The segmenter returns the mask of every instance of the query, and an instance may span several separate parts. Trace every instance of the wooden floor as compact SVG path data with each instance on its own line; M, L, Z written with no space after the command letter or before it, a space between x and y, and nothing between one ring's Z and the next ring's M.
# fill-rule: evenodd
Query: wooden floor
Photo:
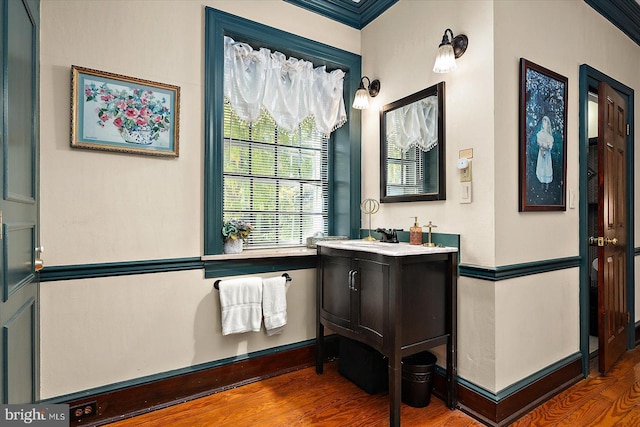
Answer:
M360 426L365 427L388 426L388 397L386 393L371 396L338 374L336 363L327 363L325 367L325 373L319 376L310 368L244 386L112 424L109 427L149 427L168 426L172 427L223 426L243 427L256 426L274 427L315 426ZM597 426L640 426L640 348L626 353L613 369L610 375L603 377L596 374L593 362L591 376L548 401L511 425L513 427L546 426L569 426L574 427ZM450 427L481 426L483 425L459 410L448 410L440 399L432 397L430 405L424 408L415 408L402 404L401 417L403 427L422 426L445 426Z

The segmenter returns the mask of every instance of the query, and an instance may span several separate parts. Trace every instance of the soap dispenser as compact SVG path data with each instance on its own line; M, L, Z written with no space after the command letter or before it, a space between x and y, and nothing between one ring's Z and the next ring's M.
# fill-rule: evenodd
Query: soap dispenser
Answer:
M422 238L423 236L422 231L422 227L419 226L418 222L417 217L413 217L414 219L414 224L410 229L410 239L409 243L412 245L422 245Z

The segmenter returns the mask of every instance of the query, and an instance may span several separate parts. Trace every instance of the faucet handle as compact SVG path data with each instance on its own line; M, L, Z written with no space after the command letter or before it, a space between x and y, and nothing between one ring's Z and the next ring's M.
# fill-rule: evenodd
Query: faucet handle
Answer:
M397 235L398 230L399 231L403 231L403 229L392 229L391 232L392 237L391 238L390 243L399 243Z

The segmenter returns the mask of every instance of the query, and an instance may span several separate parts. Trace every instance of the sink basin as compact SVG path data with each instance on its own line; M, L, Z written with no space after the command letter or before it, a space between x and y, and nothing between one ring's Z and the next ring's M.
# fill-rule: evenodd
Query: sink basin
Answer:
M339 241L328 241L318 242L318 246L324 246L337 249L358 250L392 256L402 256L423 254L436 253L457 252L457 248L453 247L427 247L420 245L411 245L407 243L391 243L375 241L357 240L341 240Z

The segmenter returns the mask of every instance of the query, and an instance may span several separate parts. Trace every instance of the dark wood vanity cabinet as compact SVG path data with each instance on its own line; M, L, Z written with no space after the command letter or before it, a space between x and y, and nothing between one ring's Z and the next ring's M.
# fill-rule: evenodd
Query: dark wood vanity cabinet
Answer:
M345 245L336 244L332 247L318 245L317 316L316 370L320 375L323 371L324 353L324 326L338 334L368 344L389 358L390 426L400 425L401 358L444 344L447 348L446 375L446 404L453 409L456 404L456 322L457 252L454 247L448 252L430 252L419 254L391 256L369 251L337 248Z

